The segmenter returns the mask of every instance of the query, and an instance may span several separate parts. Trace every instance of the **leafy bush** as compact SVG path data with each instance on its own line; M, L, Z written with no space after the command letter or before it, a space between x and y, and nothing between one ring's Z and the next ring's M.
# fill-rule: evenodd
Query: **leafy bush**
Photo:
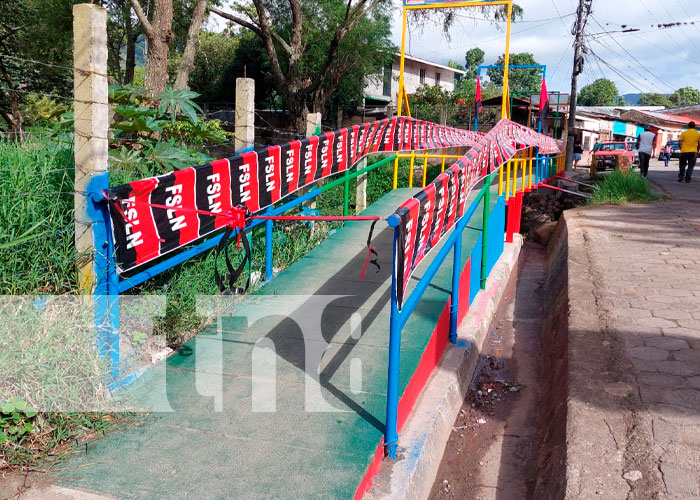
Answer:
M111 125L110 164L112 172L123 175L115 175L112 179L122 183L137 178L172 171L211 161L210 157L187 145L219 144L226 142L228 138L221 128L220 122L208 122L199 118L196 114L202 110L193 100L200 95L193 91L167 89L151 100L144 88L132 85L110 86L110 102L114 104L115 120Z
M616 170L605 176L602 182L595 186L592 197L590 200L590 204L609 204L646 203L658 199L657 195L653 194L650 183L647 179L634 172L624 172Z
M23 101L23 105L22 114L25 126L44 127L48 127L56 123L62 115L68 111L68 107L64 103L60 103L53 99L47 96L39 96L36 94L28 94Z
M211 143L223 143L234 138L234 134L223 129L220 120L202 120L195 123L187 121L179 121L173 124L169 123L164 126L164 131L171 136L178 137L181 143L197 145Z

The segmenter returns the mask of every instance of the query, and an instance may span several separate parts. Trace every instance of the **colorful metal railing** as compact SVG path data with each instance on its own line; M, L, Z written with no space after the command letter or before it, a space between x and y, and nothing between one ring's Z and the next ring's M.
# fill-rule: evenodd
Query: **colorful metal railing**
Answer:
M466 307L470 306L479 291L485 289L488 276L504 249L504 242L513 242L514 234L518 232L524 194L541 186L559 174L564 168L565 155L539 155L536 148L527 148L486 176L478 193L423 273L410 294L403 298L399 296L400 285L397 273L403 272L398 255L398 247L401 243L400 218L396 213L388 218L388 224L394 228L394 240L387 391L386 424L383 442L386 454L395 458L398 441L398 433L411 408L404 408L403 415L399 410L402 397L410 397L408 388L401 396L399 383L401 332L439 269L452 251L452 287L450 293L449 343L457 343L457 327ZM469 261L469 267L462 267L463 232L466 228L475 229L471 221L481 206L482 225L479 238L473 248ZM465 272L469 272L469 304L460 304L460 286ZM497 193L496 203L491 205L492 190Z

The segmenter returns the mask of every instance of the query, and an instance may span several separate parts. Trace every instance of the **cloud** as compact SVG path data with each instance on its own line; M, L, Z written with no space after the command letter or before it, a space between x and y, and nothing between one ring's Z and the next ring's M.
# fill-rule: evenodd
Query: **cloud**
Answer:
M700 19L695 0L618 0L594 2L592 15L587 26L587 44L603 63L591 53L587 54L584 72L579 79L579 88L602 76L614 81L621 93L652 92L668 93L683 86L698 86L697 77L700 72L700 59L696 55L700 40ZM512 26L511 52L532 52L539 63L547 65L548 87L552 90L569 91L573 59L573 38L571 28L575 18L576 0L515 0L524 8L524 18ZM492 64L505 49L505 34L502 25L470 19L483 17L477 9L463 8L457 11L458 17L450 33L452 38L448 41L438 25L426 26L423 31L411 30L409 46L411 55L446 64L450 59L463 63L465 51L478 46L486 52L486 64ZM395 0L396 12L392 40L399 46L401 41L401 1ZM686 25L660 30L657 24L695 21L695 25ZM641 30L633 33L621 33L622 25ZM609 31L617 33L600 34Z

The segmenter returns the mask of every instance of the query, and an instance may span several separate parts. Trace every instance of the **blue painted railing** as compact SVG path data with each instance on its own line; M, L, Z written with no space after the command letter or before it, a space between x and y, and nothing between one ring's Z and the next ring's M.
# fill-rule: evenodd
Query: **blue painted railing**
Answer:
M397 281L396 273L398 268L396 258L400 219L395 214L389 217L388 222L394 229L393 262L391 297L386 423L384 439L385 453L395 459L398 440L397 423L400 385L399 380L400 352L402 329L416 308L423 295L450 253L453 252L449 340L453 344L457 342L457 333L460 304L459 296L462 261L463 232L483 201L482 211L483 223L480 236L472 254L472 267L476 272L472 273L471 278L478 277L476 290L485 288L487 278L493 266L503 250L503 239L505 223L505 205L503 197L499 197L492 211L490 199L493 179L497 171L485 178L483 186L463 217L457 222L454 228L427 268L411 293L407 296L401 309L399 310L396 291ZM470 285L470 303L475 295L471 293Z
M109 186L108 174L104 174L94 179L87 191L92 194L89 199L95 249L94 269L96 277L94 300L97 350L101 357L108 358L110 365L110 385L114 387L124 383L120 378L119 327L119 295L174 267L215 247L223 237L223 233L188 248L171 257L155 263L128 277L122 278L118 275L116 268L110 218L103 193ZM280 215L300 206L339 185L344 184L344 194L343 213L347 215L349 203L349 181L395 160L397 155L391 155L361 169L357 169L358 162L353 167L354 171L348 170L343 177L334 180L275 207L269 207L265 215ZM273 220L255 220L244 229L248 231L265 224L265 281L271 279L273 274Z

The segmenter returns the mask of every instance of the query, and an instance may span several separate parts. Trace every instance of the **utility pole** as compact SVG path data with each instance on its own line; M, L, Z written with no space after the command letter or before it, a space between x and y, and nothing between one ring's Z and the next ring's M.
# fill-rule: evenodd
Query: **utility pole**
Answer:
M574 46L574 58L571 85L570 104L566 149L566 171L571 171L572 167L574 140L576 121L577 91L577 83L578 75L582 73L584 62L583 55L585 48L583 38L587 18L591 11L593 0L579 0L579 5L577 11L577 19L572 29L572 33L575 37Z

